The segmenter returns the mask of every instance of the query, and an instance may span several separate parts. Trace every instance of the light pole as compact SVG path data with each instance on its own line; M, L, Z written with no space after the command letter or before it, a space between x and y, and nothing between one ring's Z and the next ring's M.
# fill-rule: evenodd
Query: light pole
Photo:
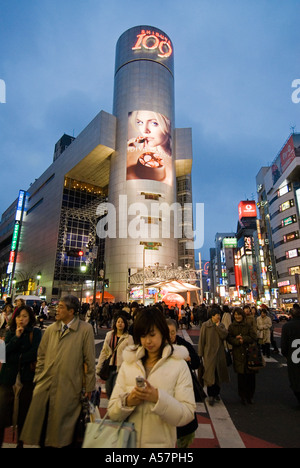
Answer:
M15 291L16 281L17 283L15 276L12 281L12 303L14 300Z
M81 274L82 272L81 288L80 301L80 305L82 305L82 301L83 289L84 278L83 274L86 273L87 269L87 265L85 264L81 264L80 268Z
M37 288L36 292L38 296L39 295L39 291L38 290L40 281L42 277L42 273L39 271L37 274L36 278L37 280Z

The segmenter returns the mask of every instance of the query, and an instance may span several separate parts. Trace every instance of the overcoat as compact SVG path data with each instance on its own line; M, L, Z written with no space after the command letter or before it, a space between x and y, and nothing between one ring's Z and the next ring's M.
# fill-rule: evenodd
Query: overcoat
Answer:
M46 413L47 404L49 403L49 412L45 445L59 448L72 444L75 427L80 414L81 408L80 398L83 385L85 385L86 392L92 392L95 388L95 356L94 333L91 325L80 320L77 316L66 332L61 336L62 322L58 321L46 329L39 348L37 366L34 380L36 384L31 404L20 439L30 445L39 445L40 438Z
M289 322L284 325L282 329L281 348L282 353L287 359L288 371L291 387L294 392L300 392L300 318L294 318Z
M202 324L200 332L198 351L199 356L203 357L204 370L205 370L203 377L206 386L211 386L215 384L216 376L216 372L217 370L219 384L229 382L229 377L224 346L224 340L226 340L228 333L224 324L220 323L217 327L211 319Z
M103 364L105 360L111 357L110 365L113 365L113 351L111 347L111 340L114 334L114 330L110 330L112 331L107 332L103 345L99 358L96 368L96 374L99 375ZM123 360L122 356L123 352L128 345L133 345L133 337L126 332L120 337L118 344L117 352L116 361L117 370L119 370Z
M247 349L248 345L252 343L257 342L257 333L248 321L245 319L241 322L234 321L229 327L227 340L233 347L232 351L233 357L233 366L236 373L241 374L248 374L253 372L249 371L247 367ZM243 339L243 344L241 344L237 336L241 335Z
M20 373L20 379L22 383L27 382L32 382L34 378L34 371L31 365L36 362L38 349L41 339L41 333L40 329L27 326L22 335L18 338L16 335L15 330L8 330L6 336L5 342L6 346L6 364L3 364L0 374L0 384L12 386L16 383L17 374ZM32 334L32 339L30 339L30 334Z
M265 317L259 316L257 319L257 328L258 332L257 335L259 339L259 343L262 344L270 344L271 342L271 335L272 323L271 318L267 316Z
M146 401L136 406L126 407L126 398L136 385L136 377L140 376L147 377L142 361L146 351L141 345L137 350L135 346L128 346L123 353L123 362L119 371L115 387L109 401L108 410L109 416L112 420L121 421L128 419L128 421L134 423L137 434L137 448L175 448L176 440L176 426L183 426L194 420L195 402L192 380L189 369L185 360L189 356L186 347L173 345L174 353L170 345L166 345L161 358L152 369L147 378L150 384L158 389L159 398L156 404Z

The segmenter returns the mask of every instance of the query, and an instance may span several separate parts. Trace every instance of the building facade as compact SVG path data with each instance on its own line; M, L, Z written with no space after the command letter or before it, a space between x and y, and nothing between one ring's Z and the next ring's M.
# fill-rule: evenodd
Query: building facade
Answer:
M10 271L6 266L10 259L16 201L3 215L0 227L0 261L6 276L2 281L4 291L11 293L12 279L16 280L18 292L32 293L39 292L49 301L71 292L80 295L88 289L86 281L95 282L105 280L110 294L117 300L127 301L129 294L129 276L131 271L136 271L148 265L169 265L190 264L194 269L194 257L192 241L192 190L191 183L192 157L192 142L191 129L176 129L174 103L174 47L169 37L161 30L148 26L140 26L129 29L121 36L117 44L114 81L113 114L101 111L76 138L65 135L55 144L53 163L26 191L26 205L19 234L18 248L14 256L14 264ZM80 257L75 254L80 250L84 253ZM39 272L41 277L37 284L36 277ZM81 268L84 264L87 268L85 272Z
M270 288L271 299L279 301L278 305L287 306L299 301L299 287L300 259L299 221L300 211L300 133L295 133L290 135L273 162L271 166L261 168L256 178L259 211L261 220L261 233L263 245L264 261L266 268L266 280Z

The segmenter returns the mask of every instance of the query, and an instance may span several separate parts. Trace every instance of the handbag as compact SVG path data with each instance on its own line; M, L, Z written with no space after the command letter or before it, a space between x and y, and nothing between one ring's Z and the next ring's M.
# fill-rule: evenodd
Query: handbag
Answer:
M109 379L111 369L110 368L110 362L117 350L120 344L124 339L121 338L113 351L112 355L109 356L103 363L101 369L99 373L100 378L105 381ZM113 337L112 335L111 342L112 344L113 338Z
M126 421L118 422L112 421L108 419L108 412L102 420L88 423L86 429L82 448L115 448L113 449L122 448L136 448L136 431L133 423L125 422Z
M203 379L205 371L203 361L204 360L200 359L200 365L198 369L198 379L200 384L204 389L204 377Z
M192 378L194 394L195 396L195 401L198 402L204 402L207 396L204 390L202 385L201 385L195 372L190 368Z
M99 375L101 379L105 381L108 380L110 373L110 364L111 356L105 360L102 365Z
M266 363L263 357L260 347L255 343L252 344L247 347L247 368L252 371L257 371L266 367Z

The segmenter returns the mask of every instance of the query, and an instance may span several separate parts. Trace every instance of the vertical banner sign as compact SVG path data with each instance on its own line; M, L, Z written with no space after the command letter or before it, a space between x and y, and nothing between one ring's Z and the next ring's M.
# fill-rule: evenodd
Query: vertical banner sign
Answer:
M12 282L14 275L15 270L17 253L20 236L21 224L22 224L23 216L25 209L26 196L26 192L20 189L15 218L15 222L12 240L8 267L7 268L7 273L9 276L7 291L10 295L12 286Z

